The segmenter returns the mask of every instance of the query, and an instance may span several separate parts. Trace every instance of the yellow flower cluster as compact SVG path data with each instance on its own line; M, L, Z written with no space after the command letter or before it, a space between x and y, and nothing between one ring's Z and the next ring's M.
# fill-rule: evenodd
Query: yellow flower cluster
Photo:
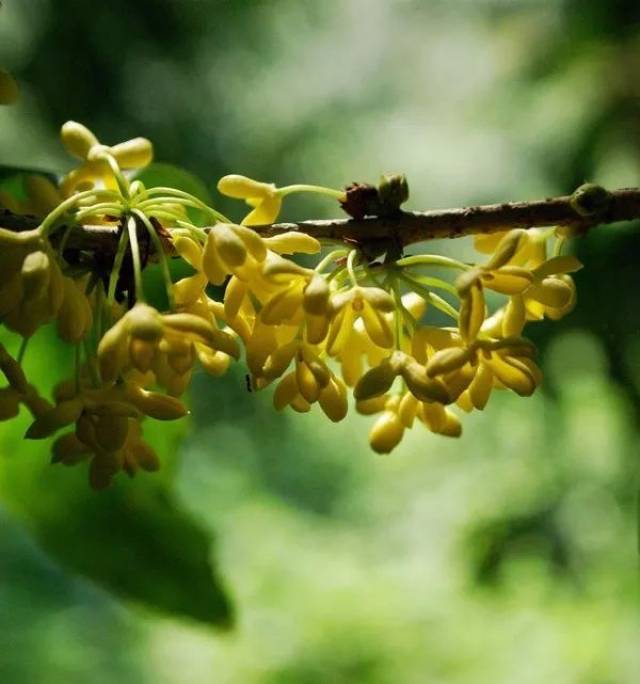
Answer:
M58 436L53 445L53 462L69 465L88 460L90 483L96 488L106 487L118 471L157 470L159 459L142 437L142 419L174 420L187 414L182 398L197 364L213 375L220 375L243 353L255 391L272 386L275 409L308 413L316 403L331 422L345 418L352 392L358 413L377 416L369 435L370 446L378 453L390 452L417 421L433 433L456 437L462 432L458 410L484 409L493 390L509 389L524 397L532 394L541 381L533 344L521 336L526 322L564 316L575 304L575 287L569 274L581 266L574 257L559 254L562 242L552 230L516 230L477 237L475 247L489 257L478 266L435 254L402 255L392 250L372 256L364 245L342 242L326 245L301 231L268 234L251 227L275 222L285 197L294 192L317 192L345 202L344 191L306 185L277 186L236 175L224 176L217 186L221 193L247 202L252 209L238 225L190 194L171 188L146 188L134 173L152 160L152 145L143 137L106 147L83 125L70 121L62 127L62 143L81 163L55 185L41 179L28 181L29 203L7 207L44 216L38 229L20 234L0 228L0 322L25 338L17 360L0 348L0 367L9 385L0 391L0 419L12 418L24 404L35 418L25 436L40 440L71 426L71 431ZM75 376L58 384L51 404L27 382L20 364L27 342L39 327L54 320L61 338L75 347ZM145 301L143 270L153 261L162 269L169 308L160 312ZM83 223L105 224L114 247L97 261L82 243ZM172 256L191 266L191 274L174 282L169 264ZM314 267L300 265L291 255L320 255ZM208 285L225 286L221 302L210 297ZM186 210L199 212L208 229L193 224ZM407 194L405 182L397 196L403 202ZM547 247L555 239L557 248L550 258ZM450 280L434 273L454 273ZM436 324L443 315L450 325Z

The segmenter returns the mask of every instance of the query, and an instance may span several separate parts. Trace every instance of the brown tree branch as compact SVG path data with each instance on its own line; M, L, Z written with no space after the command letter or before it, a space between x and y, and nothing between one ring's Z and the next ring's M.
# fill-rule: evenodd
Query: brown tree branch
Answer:
M430 240L496 232L516 228L527 229L548 226L563 226L573 228L579 233L597 225L640 219L640 188L627 188L606 193L606 201L596 209L588 210L583 206L576 208L576 194L528 202L515 202L420 212L399 211L387 217L367 217L360 219L313 220L253 226L262 236L273 236L289 231L299 231L320 239L353 242L361 244L392 241L401 246ZM95 250L117 238L117 227L87 225L72 232L67 245L76 249ZM33 229L39 222L33 217L23 217L5 211L0 214L0 226L15 231Z
M400 212L390 217L368 217L356 220L352 219L318 220L274 224L254 227L261 235L270 236L289 231L300 231L317 238L363 242L394 239L404 246L422 241L496 232L517 228L527 229L548 226L562 226L575 228L577 232L585 231L596 225L640 219L640 188L629 188L614 191L608 194L608 201L603 209L586 216L576 211L573 195L528 202L515 202L420 212Z

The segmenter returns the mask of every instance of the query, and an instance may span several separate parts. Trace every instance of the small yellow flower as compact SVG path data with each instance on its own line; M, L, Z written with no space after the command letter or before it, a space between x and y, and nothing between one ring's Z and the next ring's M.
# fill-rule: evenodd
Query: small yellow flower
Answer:
M105 334L99 344L97 353L102 379L107 382L115 380L122 372L129 368L145 373L155 368L154 364L162 361L161 356L166 355L169 366L181 376L191 369L197 354L196 345L203 345L213 353L220 351L237 359L238 353L237 343L230 334L219 329L213 325L212 321L191 313L175 313L162 315L150 306L139 302Z
M202 269L212 284L221 285L228 275L232 274L244 280L250 279L260 263L264 261L267 255L267 249L261 237L252 230L241 225L218 223L208 233L202 256Z
M248 226L274 223L281 209L282 200L274 184L256 181L245 176L232 174L222 177L219 181L217 186L220 193L233 198L246 200L244 201L254 209L243 219L242 224Z
M439 380L427 374L427 369L406 353L396 350L392 355L385 359L378 365L372 368L361 377L354 389L354 396L356 400L367 400L387 393L397 377L402 377L410 392L421 401L436 401L449 404L451 400L445 385Z
M392 348L394 341L394 335L392 327L385 314L395 311L396 307L395 301L389 293L377 287L367 287L355 286L345 291L332 294L329 304L331 315L331 323L327 343L328 352L332 355L337 355L343 348L351 334L355 322L361 318L367 335L374 344L385 349Z
M153 147L150 141L145 138L138 137L113 146L108 146L101 144L93 133L85 125L72 121L68 121L62 126L61 133L62 142L69 153L82 161L82 164L64 177L61 183L61 190L64 195L68 196L82 187L91 187L97 182L102 182L107 187L116 187L111 167L105 160L104 155L110 155L121 170L131 170L143 168L151 162L153 157Z

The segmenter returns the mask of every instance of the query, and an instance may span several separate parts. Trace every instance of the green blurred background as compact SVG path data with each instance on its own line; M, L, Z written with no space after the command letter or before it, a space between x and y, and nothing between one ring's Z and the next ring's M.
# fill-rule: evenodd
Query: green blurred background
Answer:
M534 684L636 684L640 679L640 618L638 612L637 507L640 398L640 224L596 229L575 246L586 267L578 276L579 306L564 321L532 327L546 377L544 389L529 400L501 395L465 421L464 437L453 442L415 428L390 457L375 457L366 446L370 420L354 415L333 428L318 417L274 414L268 394L247 394L241 367L217 381L198 373L191 396L192 416L189 426L158 430L153 439L164 448L166 466L159 476L142 476L105 494L88 493L83 471L49 467L47 445L22 443L25 421L0 425L0 682L9 684L102 682L272 684L369 683ZM70 167L56 136L65 119L81 120L109 144L142 134L154 140L157 160L174 163L200 176L212 192L218 176L232 171L279 183L306 182L340 186L353 181L375 181L382 171L406 172L416 209L565 194L587 179L613 188L640 184L640 6L636 0L264 0L113 0L101 4L70 0L5 0L0 15L0 63L18 78L23 93L17 106L0 109L0 164L61 172ZM71 360L45 331L26 360L28 372L51 386ZM336 208L312 197L287 204L289 218L330 217ZM470 257L471 245L458 241L433 247ZM216 198L219 208L238 216L241 208Z

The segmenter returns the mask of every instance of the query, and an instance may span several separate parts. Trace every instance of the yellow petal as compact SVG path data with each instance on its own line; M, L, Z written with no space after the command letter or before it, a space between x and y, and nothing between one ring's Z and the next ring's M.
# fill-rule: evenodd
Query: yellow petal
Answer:
M68 121L61 127L61 136L62 142L66 150L72 155L82 160L87 159L90 149L100 143L95 135L84 125L74 121Z
M231 174L223 177L218 181L217 188L220 193L227 196L238 199L255 198L262 198L274 192L275 185L257 181L244 176L235 174Z
M482 279L483 285L489 289L502 294L511 295L520 294L530 286L533 281L533 277L531 272L521 267L513 266L506 266L498 270L483 274Z
M482 288L476 283L471 286L461 298L459 321L459 327L462 338L467 342L475 340L485 318L486 308Z
M518 250L525 233L523 229L515 229L506 233L497 245L493 254L489 261L482 268L488 271L498 269L507 264L514 256Z
M291 372L284 377L278 384L274 393L273 398L274 407L278 411L280 411L290 404L298 394L298 386L296 380L296 376L295 372Z
M394 334L388 320L379 310L375 309L367 302L362 310L361 315L367 334L374 343L383 348L389 349L394 345Z
M263 239L266 246L270 249L279 254L292 254L296 253L315 254L319 252L321 248L320 242L308 234L296 231L290 231L284 233Z
M197 271L202 271L202 259L203 249L201 245L191 238L186 236L179 235L173 237L173 244L178 254Z
M468 388L468 396L471 403L477 410L483 410L487 404L493 385L493 374L488 364L480 363L474 378Z
M110 147L110 152L116 159L120 167L124 169L138 169L148 165L153 160L153 148L152 143L147 139L142 137L138 137Z
M277 218L281 208L282 201L279 195L266 196L243 220L242 224L246 226L269 224L274 223Z
M523 296L512 296L506 306L501 327L503 337L512 337L521 335L524 326L526 321L526 311Z

